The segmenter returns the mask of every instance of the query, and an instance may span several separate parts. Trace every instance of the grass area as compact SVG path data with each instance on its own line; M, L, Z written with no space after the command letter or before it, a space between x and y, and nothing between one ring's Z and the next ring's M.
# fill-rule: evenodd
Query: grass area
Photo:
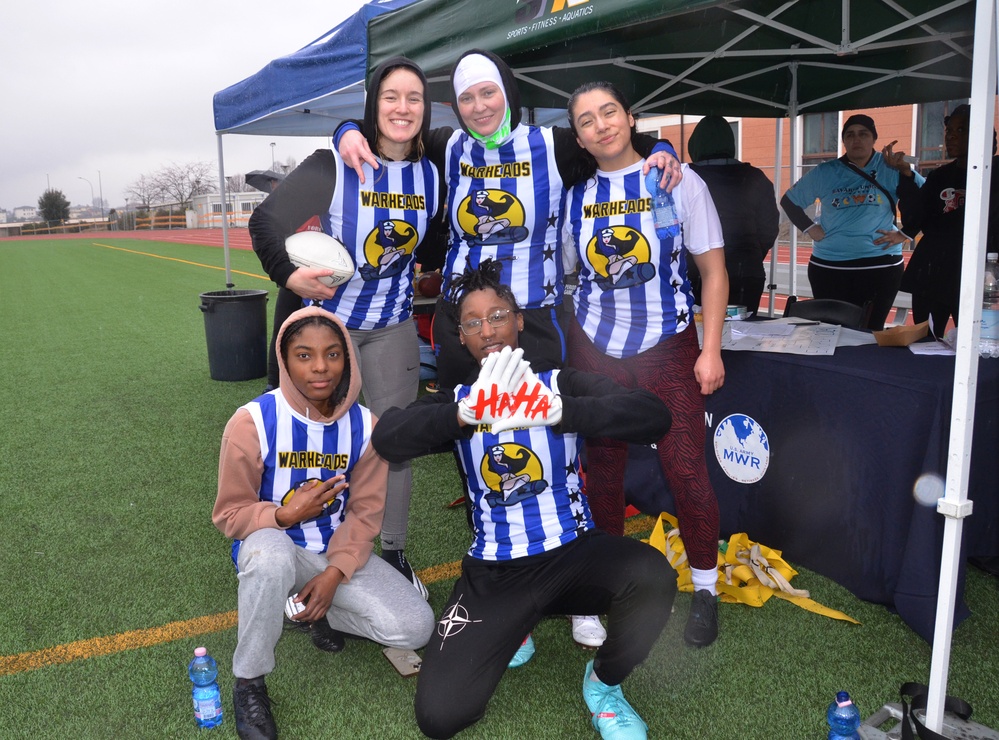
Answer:
M235 610L236 590L228 543L211 523L220 433L234 409L261 392L265 380L223 384L209 379L199 292L225 288L219 248L100 237L83 240L0 241L0 307L4 339L0 362L4 385L0 464L3 516L0 520L0 667L11 656ZM626 694L649 723L651 738L824 738L826 705L837 690L849 690L865 716L896 697L900 683L929 677L930 647L885 608L860 601L830 580L804 570L793 585L811 590L814 599L861 620L860 626L825 619L774 598L761 609L722 604L720 641L707 649L689 650L681 639L690 597L680 594L674 615L648 661L626 682ZM237 630L229 628L111 654L0 675L0 736L7 738L196 737L186 667L195 646L204 644L219 662L226 720L215 737L236 737L231 712L231 661ZM288 633L278 645L277 668L268 680L282 737L419 738L412 714L413 680L400 679L374 644L353 640L339 656L319 653L302 633ZM571 643L567 621L552 618L537 627L535 660L504 678L484 720L461 736L469 738L594 738L580 694L583 666L590 655ZM969 567L966 596L974 614L954 634L949 691L974 705L976 722L999 728L998 581ZM419 569L454 562L469 544L463 509L445 507L461 492L451 456L444 455L416 461L409 555ZM233 270L263 274L252 252L232 251ZM450 579L430 583L431 603L439 612L450 589ZM274 288L268 281L236 274L237 288Z

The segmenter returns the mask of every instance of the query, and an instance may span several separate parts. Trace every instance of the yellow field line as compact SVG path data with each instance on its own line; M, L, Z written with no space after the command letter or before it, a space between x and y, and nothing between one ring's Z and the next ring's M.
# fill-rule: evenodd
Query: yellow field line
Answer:
M8 675L75 661L113 654L187 638L223 631L237 626L237 610L170 623L158 627L129 631L113 635L81 640L36 651L7 656L0 656L0 676ZM416 573L425 584L431 584L443 580L457 578L460 573L461 561L455 561L420 570ZM649 531L652 520L646 516L630 517L625 524L625 535L633 535Z
M93 242L94 245L118 251L161 259L204 268L224 271L226 268L213 265L209 265L173 257L169 257L152 253L129 249L103 243ZM267 276L230 269L230 273L265 280L269 280Z

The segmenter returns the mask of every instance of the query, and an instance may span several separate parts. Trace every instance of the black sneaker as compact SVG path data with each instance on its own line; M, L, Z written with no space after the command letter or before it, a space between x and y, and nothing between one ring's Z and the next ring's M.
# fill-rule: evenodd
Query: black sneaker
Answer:
M315 647L323 651L331 653L339 653L345 648L345 634L332 628L326 618L323 618L311 623L309 632L311 640Z
M345 634L332 628L327 620L323 618L314 622L302 622L289 619L284 616L284 629L308 633L313 643L318 649L331 653L341 652L345 647Z
M403 550L383 550L381 554L381 558L390 564L404 576L420 593L424 600L429 600L429 593L426 587L413 570L405 556Z
M277 740L277 731L270 707L270 701L263 676L253 679L237 679L233 689L233 694L236 728L239 737L244 740Z
M684 634L684 638L687 644L698 647L707 646L714 642L718 634L718 616L717 597L705 589L695 591L693 598Z

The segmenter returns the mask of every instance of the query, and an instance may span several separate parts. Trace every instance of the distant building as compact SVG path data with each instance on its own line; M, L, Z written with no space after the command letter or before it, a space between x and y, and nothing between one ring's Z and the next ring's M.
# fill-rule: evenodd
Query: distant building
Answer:
M843 154L841 131L844 120L854 113L866 113L873 118L878 130L877 151L895 139L894 151L902 151L918 160L918 169L923 175L948 161L944 146L944 116L966 99L933 103L824 113L804 113L800 118L797 139L803 170ZM778 120L783 127L781 193L791 186L790 171L791 162L790 123L788 119L774 119L726 117L734 130L736 145L736 157L761 169L773 180L776 157L776 127ZM637 122L641 131L652 131L672 142L682 161L690 162L687 145L690 135L702 116L671 116L648 117Z
M13 217L14 221L29 221L37 219L38 215L37 207L32 206L23 206L19 207L15 207L13 211Z
M222 228L223 210L221 196L216 193L195 196L192 200L193 224L189 224L190 228ZM263 201L266 196L263 192L254 190L247 192L235 192L227 194L227 201L225 210L230 226L246 227L248 223L249 218L255 208Z
M6 210L0 209L0 223L7 223L8 221L8 214Z

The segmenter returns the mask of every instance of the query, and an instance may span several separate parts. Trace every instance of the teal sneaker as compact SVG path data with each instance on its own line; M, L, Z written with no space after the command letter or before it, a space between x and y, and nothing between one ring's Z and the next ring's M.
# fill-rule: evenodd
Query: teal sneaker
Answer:
M529 632L522 644L508 664L508 668L517 668L529 662L535 653L535 645L532 637Z
M638 714L623 696L621 686L609 686L597 680L590 680L593 669L593 660L587 663L583 684L583 694L584 700L591 713L593 726L604 740L647 740L647 726Z

